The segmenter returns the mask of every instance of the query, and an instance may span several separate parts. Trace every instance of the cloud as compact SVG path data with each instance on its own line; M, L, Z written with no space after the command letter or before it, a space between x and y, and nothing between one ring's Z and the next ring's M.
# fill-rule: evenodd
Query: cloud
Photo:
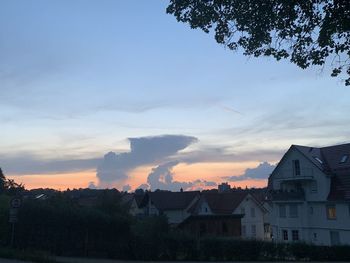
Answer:
M180 135L164 135L162 136L145 137L133 138L129 138L130 146L130 152L122 153L118 153L110 152L105 155L102 162L97 166L97 176L102 183L120 182L128 178L128 173L134 169L143 165L155 164L159 164L173 156L193 143L197 142L199 140L195 137Z
M8 175L19 175L42 174L50 174L82 171L91 169L95 169L98 164L101 160L100 158L82 159L66 159L58 160L46 159L37 155L28 153L19 153L12 156L0 155L0 167L2 167L4 171Z
M260 161L265 160L270 161L274 161L278 160L282 157L285 150L275 149L265 149L249 151L240 151L234 152L228 147L225 146L221 147L203 147L198 150L189 151L178 154L178 159L182 162L190 164L194 163L207 162L233 162L256 161Z
M152 190L160 189L164 190L179 191L181 188L185 190L189 188L193 185L191 182L183 182L173 181L173 174L172 170L174 166L175 166L180 162L176 161L171 161L173 162L168 162L160 165L152 169L152 172L148 175L147 182Z
M250 168L246 169L243 175L223 177L223 179L231 181L242 181L252 179L259 180L263 180L267 179L276 166L271 164L267 162L263 162L258 165L258 166L254 168Z
M212 186L218 185L214 182L198 179L193 181L187 182L181 182L173 180L174 174L172 170L180 162L176 161L171 161L173 162L168 162L160 165L152 169L151 173L148 175L147 182L152 190L160 189L163 190L179 191L182 187L183 190L200 190L207 187Z

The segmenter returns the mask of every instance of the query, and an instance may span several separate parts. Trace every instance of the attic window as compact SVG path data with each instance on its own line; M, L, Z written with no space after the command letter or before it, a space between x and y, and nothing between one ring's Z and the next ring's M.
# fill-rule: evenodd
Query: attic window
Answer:
M315 161L316 160L321 164L323 164L323 161L319 158L315 156L314 157Z
M343 155L340 161L341 164L346 162L348 159L349 155Z

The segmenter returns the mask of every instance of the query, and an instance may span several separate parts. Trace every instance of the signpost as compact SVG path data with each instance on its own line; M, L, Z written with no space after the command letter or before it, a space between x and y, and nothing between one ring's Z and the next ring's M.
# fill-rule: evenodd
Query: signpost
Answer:
M9 220L9 221L12 225L11 238L11 247L15 246L14 245L15 231L15 225L18 221L18 210L21 205L21 199L17 197L14 197L10 202Z

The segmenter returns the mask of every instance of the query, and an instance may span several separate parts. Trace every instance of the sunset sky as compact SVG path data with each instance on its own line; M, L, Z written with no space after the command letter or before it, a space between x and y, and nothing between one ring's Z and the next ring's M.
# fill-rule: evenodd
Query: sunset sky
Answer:
M5 175L25 184L26 188L51 187L57 189L95 187L115 187L126 190L133 190L139 187L170 190L216 188L218 183L227 182L236 186L265 186L267 177L286 150L293 144L313 146L326 146L350 141L350 89L339 79L329 77L329 67L303 70L285 61L279 62L266 58L255 59L243 56L240 52L234 53L216 43L212 35L192 29L164 12L168 1L152 0L147 1L81 0L2 0L0 6L0 165Z

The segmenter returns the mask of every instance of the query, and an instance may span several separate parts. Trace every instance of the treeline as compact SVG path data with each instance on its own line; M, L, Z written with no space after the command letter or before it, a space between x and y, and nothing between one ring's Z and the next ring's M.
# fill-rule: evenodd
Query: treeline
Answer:
M122 200L122 194L116 190L96 190L83 189L61 192L52 190L22 191L23 201L18 213L18 221L15 226L15 233L14 246L17 251L44 251L51 255L64 256L95 257L134 260L176 260L235 261L273 260L334 261L350 261L350 247L325 247L313 246L301 243L287 244L257 241L245 241L237 239L208 237L200 239L175 229L169 228L166 218L162 216L156 217L134 218L128 214L127 208ZM15 191L3 191L0 195L0 244L4 247L9 247L12 228L9 219L9 200L19 193ZM43 192L47 193L44 197L39 194Z
M46 200L28 200L23 203L20 209L19 220L16 226L15 247L20 250L27 250L46 251L53 255L62 256L97 257L134 260L203 260L207 261L260 260L310 260L321 261L350 260L350 252L349 247L320 247L299 243L289 244L255 241L245 241L229 238L219 238L209 237L200 239L169 228L165 216L137 219L129 216L125 208L120 201L120 192L107 190L98 192L97 198L92 206L82 206L67 192L58 192ZM8 218L1 217L1 223L7 222ZM10 228L7 228L7 240L9 236ZM2 240L3 244L9 241Z

